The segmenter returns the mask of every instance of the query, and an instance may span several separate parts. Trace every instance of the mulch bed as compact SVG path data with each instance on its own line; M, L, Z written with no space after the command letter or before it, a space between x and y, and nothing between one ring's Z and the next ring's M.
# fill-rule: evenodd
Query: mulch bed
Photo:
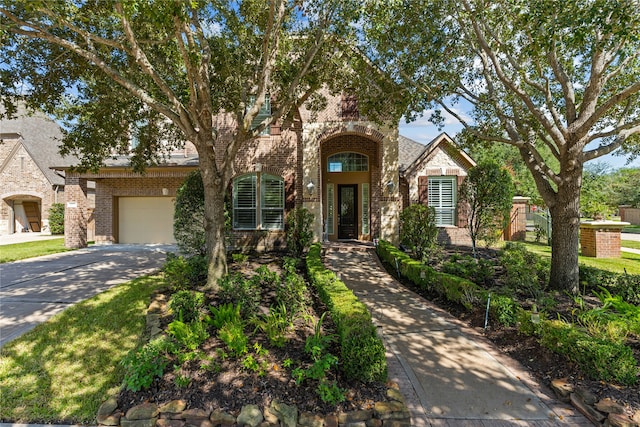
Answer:
M264 375L242 367L242 358L220 356L222 351L230 353L223 342L213 334L201 347L203 356L174 369L170 368L179 361L174 357L162 378L155 379L150 388L136 392L125 390L120 393L118 401L119 407L124 411L136 405L146 402L161 404L178 399L187 401L187 408L196 408L211 411L218 409L234 414L238 413L244 404L254 404L267 408L273 400L297 406L299 410L323 414L339 411L349 411L372 408L375 402L386 401L386 385L382 383L364 383L349 381L339 373L332 373L328 380L337 382L338 386L345 391L346 400L336 406L324 403L316 393L317 382L309 380L297 385L291 373L299 361L310 363L309 355L304 352L306 336L313 334L315 322L327 310L318 297L312 285L308 284L311 302L306 317L298 317L283 349L271 346L263 333L250 327L245 329L249 337L248 349L252 349L255 343L268 350L268 356L259 359L267 366ZM261 265L268 265L271 270L280 273L281 253L270 253L254 257L239 269L250 275ZM335 334L335 328L328 314L322 324L325 334ZM182 387L176 385L177 375L190 378L189 385ZM206 294L206 306L219 304L214 294ZM201 365L207 357L215 362L215 367L203 369ZM266 295L261 311L268 310L270 297ZM170 314L163 318L163 328L174 319ZM339 357L339 349L334 343L329 352ZM287 360L293 361L293 365L287 368Z

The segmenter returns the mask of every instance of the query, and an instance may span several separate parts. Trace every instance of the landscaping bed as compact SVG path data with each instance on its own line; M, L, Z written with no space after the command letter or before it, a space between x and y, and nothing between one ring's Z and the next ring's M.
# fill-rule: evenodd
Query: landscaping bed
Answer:
M389 272L398 278L403 284L447 311L487 337L503 352L518 361L542 383L548 386L555 380L564 379L576 389L587 390L599 399L610 398L624 406L627 415L632 416L640 411L640 394L638 390L638 362L640 358L640 345L637 327L638 318L624 318L611 307L623 299L610 294L623 293L631 299L637 298L638 276L631 276L618 280L607 272L581 267L582 294L576 297L560 292L553 292L543 288L546 278L543 273L537 280L529 280L532 275L530 271L519 271L518 286L510 285L509 274L514 275L513 265L505 267L505 258L500 250L478 248L479 268L474 271L468 271L472 253L469 247L447 247L438 249L427 267L415 260L394 261L406 255L388 248L384 242L378 251ZM545 270L544 260L525 259L517 261L511 253L510 262L534 265L540 261L539 270ZM533 312L537 313L541 318L541 323L534 325L530 322ZM487 317L487 299L490 294L492 299ZM467 278L451 277L452 271ZM618 331L628 326L630 330Z
M185 402L187 408L196 408L209 412L218 410L237 415L243 406L253 404L266 409L276 400L296 407L301 412L324 414L373 409L376 403L387 401L386 367L366 380L355 378L343 356L345 332L335 325L335 311L328 308L317 288L310 284L299 261L284 257L279 253L266 253L249 257L239 255L230 260L230 274L217 293L198 290L167 288L156 298L155 309L159 326L150 336L151 342L172 342L166 348L161 344L160 357L151 361L165 365L162 373L149 374L152 378L144 388L136 382L143 370L140 362L125 362L127 387L118 395L118 410L124 413L132 407L151 402L159 405L178 400ZM186 308L178 312L175 293L199 295L196 318L185 319ZM227 318L234 309L240 310L241 323L240 332L222 333L231 329L217 321L225 309ZM190 347L175 343L189 343L182 332L176 332L178 322L184 325L202 324L201 339L195 338ZM246 342L239 344L230 336L244 335ZM165 274L181 276L174 270L165 268Z

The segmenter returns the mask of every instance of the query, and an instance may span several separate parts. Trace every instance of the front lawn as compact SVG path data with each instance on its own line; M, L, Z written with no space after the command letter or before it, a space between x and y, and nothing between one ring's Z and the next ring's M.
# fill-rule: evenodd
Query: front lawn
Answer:
M62 252L69 251L70 249L64 247L64 238L60 238L58 239L53 239L5 245L0 246L0 263L4 263L9 262L45 255Z
M145 324L145 310L149 302L151 293L163 282L159 276L140 278L116 287L71 307L19 338L6 344L0 352L0 421L19 423L94 423L98 406L109 396L118 392L123 379L123 372L119 364L128 352L137 346Z
M625 272L629 274L640 274L640 255L626 252L622 252L620 258L598 258L579 256L579 264L621 274ZM522 242L528 250L544 257L551 258L551 246L542 243L528 242Z
M640 249L640 241L628 240L623 240L625 239L621 240L621 245L622 247L636 249Z

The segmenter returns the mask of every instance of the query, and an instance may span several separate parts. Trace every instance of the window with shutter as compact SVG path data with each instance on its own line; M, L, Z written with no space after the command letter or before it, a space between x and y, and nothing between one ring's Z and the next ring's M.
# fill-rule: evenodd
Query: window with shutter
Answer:
M265 120L270 118L272 113L271 110L270 94L265 95L265 100L258 113L252 121L251 129L255 129ZM270 133L271 126L266 126L264 130L261 133L261 135L269 135ZM255 97L250 98L250 106L254 105L255 101Z
M428 206L435 208L437 225L455 225L455 215L456 199L455 195L456 189L456 178L447 176L445 177L429 177L428 188Z
M262 174L261 177L261 221L262 229L276 230L280 230L284 228L284 179L272 175Z
M233 228L237 230L254 230L258 229L273 230L284 230L284 204L285 200L284 181L281 177L259 173L238 176L233 182Z
M257 225L256 208L257 208L256 197L256 175L245 175L234 180L233 187L233 227L236 229L255 229Z

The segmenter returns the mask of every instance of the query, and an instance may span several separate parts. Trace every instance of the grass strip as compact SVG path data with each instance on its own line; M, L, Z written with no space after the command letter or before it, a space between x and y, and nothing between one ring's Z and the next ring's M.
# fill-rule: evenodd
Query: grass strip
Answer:
M45 255L68 251L72 249L65 248L64 243L64 238L57 239L52 239L4 245L0 246L0 263L10 262Z
M579 264L584 265L619 274L627 273L636 275L640 273L640 255L623 251L620 258L599 258L579 256ZM522 242L528 250L542 256L551 258L551 247L542 243Z
M2 422L27 423L93 424L98 407L108 397L118 392L123 380L123 371L118 365L126 354L139 344L145 325L145 313L152 291L162 284L162 279L158 276L140 278L113 288L90 299L70 307L21 337L6 344L0 351L0 418Z
M625 239L621 240L621 247L636 249L640 249L640 241L628 240L623 240ZM621 236L624 237L624 236L625 235Z

